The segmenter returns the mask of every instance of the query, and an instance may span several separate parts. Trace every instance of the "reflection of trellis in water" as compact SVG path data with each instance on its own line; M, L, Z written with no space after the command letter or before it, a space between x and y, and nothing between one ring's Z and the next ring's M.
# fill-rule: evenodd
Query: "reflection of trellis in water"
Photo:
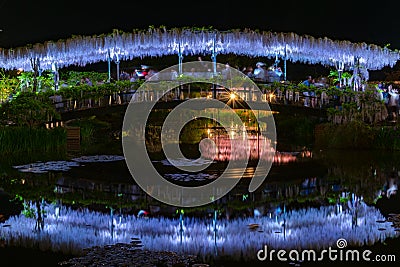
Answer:
M368 246L383 241L387 238L398 237L398 233L376 208L361 202L357 209L357 227L353 226L354 218L346 209L338 211L335 206L327 206L287 211L285 217L270 218L266 216L239 218L230 220L222 218L216 219L185 217L181 220L162 217L144 219L133 215L100 213L86 209L75 210L62 205L58 206L46 202L46 218L43 230L40 235L34 232L35 219L25 217L23 214L9 218L0 229L0 233L4 240L8 243L20 246L33 247L68 253L81 253L82 249L95 246L102 246L119 243L129 243L134 238L140 237L144 249L155 250L166 250L198 255L202 257L216 255L216 248L219 256L230 256L234 258L255 259L257 251L267 245L269 249L313 249L320 251L329 247L334 248L339 238L345 238L349 246L356 247ZM259 224L257 231L249 230L248 226L255 223ZM283 229L283 218L287 223Z

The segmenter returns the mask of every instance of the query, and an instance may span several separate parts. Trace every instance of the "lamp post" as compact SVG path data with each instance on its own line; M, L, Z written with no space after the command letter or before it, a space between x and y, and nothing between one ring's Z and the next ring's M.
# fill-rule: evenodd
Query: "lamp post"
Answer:
M182 69L183 55L181 47L181 43L179 43L178 54L178 73L179 75L182 74Z
M213 74L215 77L217 73L216 68L216 57L217 55L215 46L216 38L216 34L214 34L213 41L213 48L211 57L213 62ZM216 84L214 83L212 84L213 88L213 99L216 99Z
M119 71L120 73L119 66L120 62L119 58L118 53L115 54L116 58L115 63L116 63L117 71L117 81L119 81L119 75L120 77Z
M108 70L108 81L106 82L110 83L111 79L111 60L110 51L108 48L107 54Z
M178 60L178 75L180 76L182 73L182 69L183 55L181 47L181 43L179 41ZM180 99L179 98L182 88L181 81L179 81L179 85L176 90L176 99Z
M287 73L286 69L287 65L287 44L285 44L284 55L284 75L283 73L284 77L283 80L286 81L287 79Z
M57 63L53 62L51 66L52 66L52 69L54 77L54 85L55 91L58 91L59 87L59 75L58 70Z

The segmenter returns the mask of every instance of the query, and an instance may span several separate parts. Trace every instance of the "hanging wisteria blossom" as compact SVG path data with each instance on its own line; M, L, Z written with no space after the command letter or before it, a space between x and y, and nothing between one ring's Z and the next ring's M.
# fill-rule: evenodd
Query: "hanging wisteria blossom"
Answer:
M31 62L32 58L38 59L42 69L51 69L51 65L56 63L58 67L66 67L70 65L84 66L88 64L105 61L110 57L119 60L131 60L135 58L142 58L147 56L158 57L181 53L188 55L211 54L226 54L230 53L252 57L264 57L273 58L277 56L293 62L312 64L321 64L325 66L335 66L338 62L350 67L354 65L356 60L368 70L379 70L386 66L394 67L400 56L399 52L372 44L360 43L354 43L342 40L336 41L326 38L316 38L306 35L302 36L292 33L261 32L247 29L243 30L222 31L214 30L202 30L175 28L168 30L164 28L151 28L147 30L135 30L130 33L115 31L111 34L96 36L75 36L68 39L55 42L50 41L27 46L8 49L0 49L0 68L8 70L22 68L28 71L32 70Z

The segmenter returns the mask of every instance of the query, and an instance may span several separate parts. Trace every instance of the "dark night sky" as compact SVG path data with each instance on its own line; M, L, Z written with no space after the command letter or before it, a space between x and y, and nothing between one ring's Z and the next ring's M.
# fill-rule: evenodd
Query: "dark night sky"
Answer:
M348 40L354 42L363 42L376 44L382 46L390 43L390 49L400 49L400 12L396 8L396 1L358 1L309 1L278 0L274 1L244 1L237 3L226 0L222 2L215 1L164 1L160 3L151 0L143 1L100 1L70 0L36 1L0 0L0 47L13 47L51 40L65 39L74 35L92 35L112 32L112 28L127 31L134 29L145 29L152 25L156 26L164 25L168 28L190 26L205 27L210 26L218 30L241 29L247 28L251 29L268 30L276 32L293 32L299 34L306 34L316 37L327 37L334 40Z

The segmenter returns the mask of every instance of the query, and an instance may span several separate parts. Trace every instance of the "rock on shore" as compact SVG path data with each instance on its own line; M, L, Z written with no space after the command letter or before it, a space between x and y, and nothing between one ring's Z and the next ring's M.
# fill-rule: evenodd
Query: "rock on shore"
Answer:
M204 267L209 265L200 263L196 256L179 254L175 252L167 251L151 251L140 248L137 244L133 244L117 243L118 244L99 247L99 246L86 249L83 256L70 259L59 263L60 266L77 267L118 266L134 267L135 266L147 267L154 266L177 267Z

